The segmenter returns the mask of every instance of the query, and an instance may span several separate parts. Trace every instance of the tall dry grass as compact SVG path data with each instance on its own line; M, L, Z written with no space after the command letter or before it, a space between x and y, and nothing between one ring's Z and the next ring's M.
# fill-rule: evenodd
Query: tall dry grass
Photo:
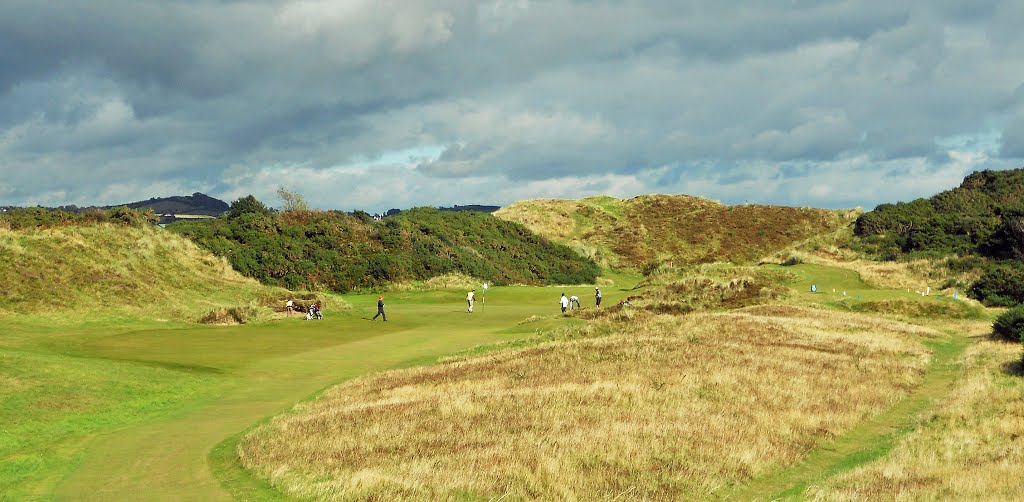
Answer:
M626 302L600 309L582 309L575 316L586 319L631 319L636 312L663 314L683 314L701 310L744 307L785 298L789 293L789 289L781 285L791 274L786 272L765 270L754 267L723 267L716 264L710 264L669 271L662 271L643 280L635 287L640 291L627 297Z
M920 379L929 356L919 341L935 332L924 328L866 316L795 307L763 306L730 313L643 317L615 326L615 334L601 336L609 327L596 322L580 328L575 339L453 361L433 367L390 372L344 384L245 436L237 450L244 465L292 496L331 500L366 498L382 500L480 498L570 500L589 499L670 500L709 496L721 488L791 466L823 439L834 437L905 395Z
M425 291L430 291L446 289L455 289L466 290L480 287L485 281L465 274L457 273L452 273L430 278L422 281L402 282L390 283L385 290L392 292Z
M1020 345L993 341L981 341L967 350L962 358L963 369L950 395L922 417L916 429L901 439L893 451L881 459L809 489L803 496L817 500L844 501L879 500L1019 500L1024 496L1024 379L1020 371Z
M237 273L226 260L200 249L188 239L156 227L136 228L107 224L36 230L0 231L0 284L0 313L19 314L58 310L91 313L115 311L169 319L192 320L212 309L248 305L256 296L273 294L284 290L266 287Z

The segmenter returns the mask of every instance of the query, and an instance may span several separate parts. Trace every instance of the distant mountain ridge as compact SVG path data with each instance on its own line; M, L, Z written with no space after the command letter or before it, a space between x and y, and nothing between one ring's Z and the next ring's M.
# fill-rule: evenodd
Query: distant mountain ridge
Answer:
M124 206L134 209L151 209L156 213L162 215L192 215L219 216L230 209L229 204L225 202L196 191L190 196L176 196L157 198L112 206L106 206L105 208Z

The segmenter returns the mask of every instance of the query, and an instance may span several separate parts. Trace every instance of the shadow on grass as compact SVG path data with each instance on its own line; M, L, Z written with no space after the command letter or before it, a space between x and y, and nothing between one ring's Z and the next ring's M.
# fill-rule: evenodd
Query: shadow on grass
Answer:
M1018 377L1024 377L1024 355L1022 358L1017 360L1008 362L1003 365L1003 370L1010 375Z

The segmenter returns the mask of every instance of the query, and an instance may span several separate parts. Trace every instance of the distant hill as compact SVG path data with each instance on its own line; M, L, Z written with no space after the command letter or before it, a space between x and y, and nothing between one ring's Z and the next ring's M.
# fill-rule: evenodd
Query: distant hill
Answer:
M499 210L502 206L486 205L474 205L455 205L451 207L447 207L441 206L437 207L438 210L443 211L455 212L462 211L469 211L489 213L493 213ZM392 216L403 212L399 209L393 208L384 213L384 216Z
M567 245L605 265L635 267L667 262L679 265L720 261L743 262L753 260L798 241L832 230L849 223L853 216L851 212L808 208L756 205L728 206L707 199L682 195L647 195L626 199L595 197L578 200L529 200L517 202L496 212L497 217L522 224L545 237Z
M182 221L169 225L167 229L183 234L214 253L229 259L236 270L265 283L293 288L326 289L343 292L355 289L376 288L395 282L422 280L455 273L471 276L497 284L590 284L596 280L600 269L594 262L575 253L571 249L537 235L521 225L496 218L489 214L473 211L442 211L430 208L417 208L387 217L382 222L363 212L351 214L333 211L272 212L256 200L240 211L232 210L227 217L200 221Z
M474 205L455 205L451 207L438 207L439 210L444 211L470 211L490 213L495 212L501 208L501 206L484 205Z
M225 202L201 193L197 192L189 196L175 196L159 198L152 198L148 200L116 205L106 207L126 206L133 209L151 209L158 215L193 215L218 216L229 210L230 206Z
M133 209L150 209L159 216L160 223L168 223L182 219L213 217L223 214L231 208L228 204L218 199L197 192L190 196L177 196L158 198L152 198L148 200L105 206L92 206L80 207L76 205L67 205L55 207L38 207L38 209L54 212L83 213L93 210L107 210L119 207L127 207ZM18 209L26 209L13 206L0 206L0 214Z

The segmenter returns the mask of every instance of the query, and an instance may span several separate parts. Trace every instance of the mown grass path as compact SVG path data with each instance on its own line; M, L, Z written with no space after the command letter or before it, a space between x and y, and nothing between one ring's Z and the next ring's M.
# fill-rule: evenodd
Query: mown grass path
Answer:
M206 457L210 449L225 438L242 430L263 417L285 410L291 405L330 384L359 375L462 349L491 338L463 332L440 336L403 330L277 359L267 360L248 368L225 387L221 397L175 418L124 430L97 439L95 446L89 450L83 466L58 490L58 498L64 500L162 500L230 500L211 473Z
M76 349L96 356L223 372L215 397L196 403L189 403L167 416L95 437L76 469L57 486L55 495L57 500L232 500L212 471L208 455L216 445L327 387L353 377L390 368L433 362L440 356L483 344L529 336L539 323L517 326L520 321L535 314L547 315L539 324L559 322L556 304L560 290L553 288L503 288L490 292L486 306L478 303L475 314L469 315L453 293L421 293L389 296L388 323L367 321L374 312L374 297L349 298L356 308L352 314L328 318L319 322L289 320L267 326L205 329L198 336L183 330L126 334L113 338L101 338ZM290 336L298 347L287 346ZM253 348L254 342L271 349ZM612 290L606 296L618 296Z
M825 478L880 458L891 450L899 437L912 429L918 416L935 402L948 394L952 387L957 374L959 357L972 341L966 334L948 333L945 337L927 343L934 352L922 382L911 394L877 416L860 424L840 437L820 445L801 463L773 475L757 479L752 482L718 494L720 499L729 500L759 501L793 499L799 498L808 487Z

